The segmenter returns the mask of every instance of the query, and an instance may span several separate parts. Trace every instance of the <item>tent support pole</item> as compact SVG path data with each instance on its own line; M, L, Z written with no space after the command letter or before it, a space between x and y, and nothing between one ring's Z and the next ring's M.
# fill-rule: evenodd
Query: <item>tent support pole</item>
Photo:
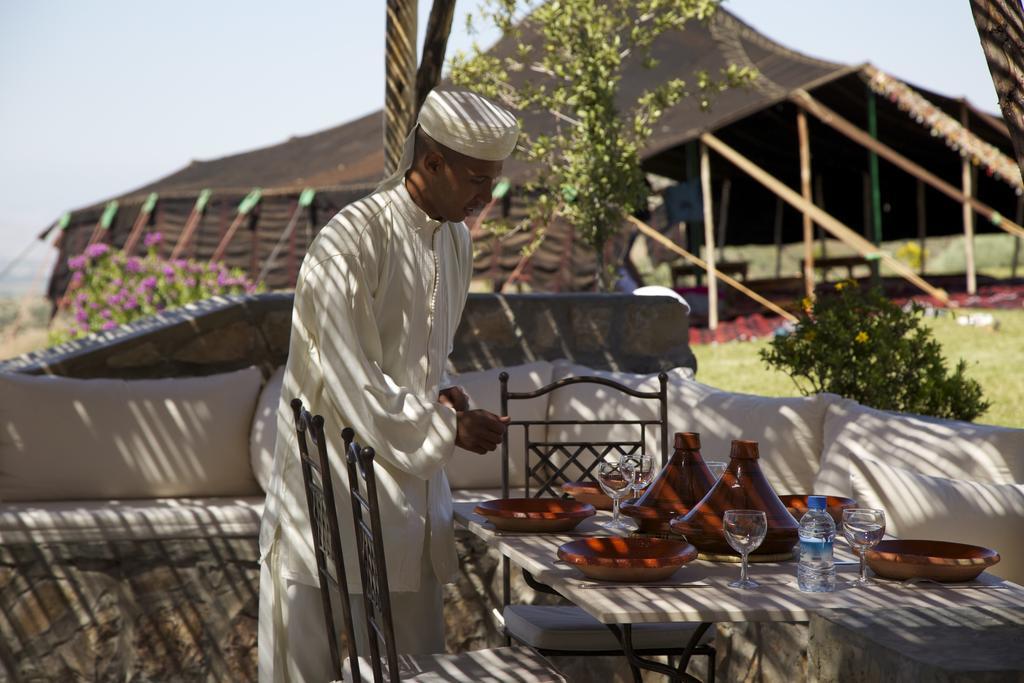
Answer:
M776 205L773 228L773 235L776 252L775 267L775 279L781 278L782 254L782 229L783 209L784 205L781 199L776 196Z
M893 271L942 303L948 303L948 293L926 282L899 260L879 250L875 246L829 214L805 200L798 194L751 161L709 133L703 133L699 139L798 210L809 212L813 220L834 236L854 249L865 258L881 260Z
M724 250L726 242L729 204L731 197L731 180L728 178L723 179L722 192L719 205L717 238L718 260L724 260Z
M639 231L649 238L661 244L668 249L681 256L691 263L707 271L709 267L706 262L683 248L664 235L645 223L632 216L626 216L627 220L634 224ZM714 277L734 288L788 321L795 323L797 318L781 307L765 298L729 276L715 270Z
M717 271L715 266L716 248L714 234L713 202L709 155L706 145L700 144L700 170L703 205L704 237L708 276L707 280L709 309L708 316L708 326L710 330L716 330L718 325L718 310Z
M802 197L809 203L811 199L811 166L809 140L806 112L798 108L797 113L799 147L801 191ZM815 287L813 241L813 222L809 213L804 211L802 216L803 230L803 243L804 259L803 272L805 296L813 297ZM778 203L781 207L781 197ZM777 215L782 212L777 210Z
M920 264L919 271L922 276L925 274L926 266L926 229L927 221L925 195L925 185L920 179L916 179L916 203L917 233L920 251Z
M879 166L877 153L873 149L869 149L869 169L871 184L872 227L872 240L877 247L882 243L882 219ZM869 135L874 141L878 142L877 110L875 94L868 85L864 85L867 92L867 104ZM879 265L877 261L871 261L871 278L877 285L881 282Z
M965 245L966 277L967 294L977 294L977 281L974 248L974 213L969 203L965 202L962 205L963 224ZM963 195L969 200L974 194L973 170L970 159L966 154L961 161ZM969 130L968 110L965 102L961 101L960 111L961 115L961 124L964 128Z
M1018 223L1012 222L987 205L972 196L968 197L953 186L881 142L873 139L865 132L819 102L804 90L797 90L789 99L823 122L862 146L874 151L880 156L904 171L921 180L958 202L968 204L977 212L992 222L997 228L1024 238L1024 228Z
M1016 279L1017 275L1022 238L1018 236L1014 242L1014 248L1011 265L1011 277ZM1016 221L1019 225L1024 219L1024 196L1017 197L1016 217Z

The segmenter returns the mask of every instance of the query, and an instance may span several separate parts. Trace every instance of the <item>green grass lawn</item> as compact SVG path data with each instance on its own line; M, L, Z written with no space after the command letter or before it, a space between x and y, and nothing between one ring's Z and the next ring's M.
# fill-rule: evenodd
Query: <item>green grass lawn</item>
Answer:
M979 382L992 407L976 421L982 423L1024 428L1024 315L1024 311L973 311L964 309L955 314L991 313L999 323L999 329L959 326L952 315L928 320L951 366L961 357L968 362L968 375ZM768 345L768 341L697 345L693 349L698 361L697 379L702 382L726 390L773 396L797 396L801 394L787 374L767 367L760 359L758 351Z

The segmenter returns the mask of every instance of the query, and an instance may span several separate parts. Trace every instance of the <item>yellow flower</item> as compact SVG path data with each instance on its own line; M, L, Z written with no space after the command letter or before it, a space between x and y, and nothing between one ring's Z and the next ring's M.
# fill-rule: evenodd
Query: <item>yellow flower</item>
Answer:
M869 336L865 331L860 331L855 338L856 342L861 344L865 343L869 340Z
M813 308L813 304L812 300L808 297L803 297L801 304L803 309L806 313L810 313Z
M840 281L835 284L835 288L837 291L841 291L843 289L847 286L847 282L845 281Z

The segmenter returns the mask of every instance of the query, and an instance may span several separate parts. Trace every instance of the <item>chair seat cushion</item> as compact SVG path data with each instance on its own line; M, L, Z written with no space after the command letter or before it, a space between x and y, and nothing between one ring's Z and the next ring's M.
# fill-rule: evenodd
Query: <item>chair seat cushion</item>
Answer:
M222 537L257 537L265 498L258 496L235 498L174 498L137 500L89 500L6 503L0 506L0 543L54 543Z
M519 641L537 649L571 651L621 651L621 646L609 628L585 612L582 608L573 606L510 605L504 608L503 614L507 631ZM697 627L697 623L673 623L669 624L634 624L633 629L633 644L636 649L675 649L684 647ZM705 639L713 636L713 630L709 629Z
M526 648L516 647L504 647L455 654L417 655L399 655L400 679L406 683L507 683L512 680L518 683L564 683L565 679L541 656ZM360 679L366 682L374 681L368 658L360 657ZM344 672L346 681L351 681L349 662L346 658Z

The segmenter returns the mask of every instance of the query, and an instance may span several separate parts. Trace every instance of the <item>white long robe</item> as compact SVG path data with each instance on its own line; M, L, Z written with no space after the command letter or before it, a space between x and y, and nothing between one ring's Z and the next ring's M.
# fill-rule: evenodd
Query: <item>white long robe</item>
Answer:
M451 493L443 467L454 451L456 412L437 401L453 339L466 300L472 269L471 241L466 225L432 221L411 199L404 183L375 193L342 209L320 232L306 255L297 281L289 352L278 415L278 431L272 475L260 532L261 563L274 557L277 579L317 586L316 566L290 399L300 397L311 412L324 414L350 592L361 593L341 429L352 426L360 443L374 447L389 586L395 592L418 591L423 558L428 556L439 583L451 581L458 567L452 525ZM429 522L430 548L423 546ZM274 624L274 633L283 633L285 624ZM261 586L261 601L267 599L265 587Z

